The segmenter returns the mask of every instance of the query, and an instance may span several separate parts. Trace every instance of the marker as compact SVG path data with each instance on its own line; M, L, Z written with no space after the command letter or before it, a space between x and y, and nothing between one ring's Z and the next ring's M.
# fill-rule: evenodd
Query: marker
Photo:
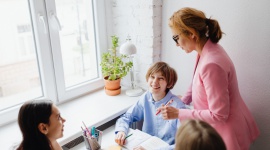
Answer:
M133 133L129 134L131 135L126 136L124 140L125 140L129 137L133 135Z
M94 127L92 127L91 132L92 135L95 136L95 132L96 128Z
M166 103L165 106L166 106L170 105L173 101L173 99L172 99ZM156 116L157 115L162 111L160 110L156 112Z

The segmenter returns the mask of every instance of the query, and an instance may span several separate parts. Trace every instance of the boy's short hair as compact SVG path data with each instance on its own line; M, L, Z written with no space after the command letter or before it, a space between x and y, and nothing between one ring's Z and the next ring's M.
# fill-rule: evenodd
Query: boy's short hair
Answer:
M164 62L157 62L153 64L148 70L146 74L146 82L150 76L154 73L161 72L162 76L164 76L167 83L167 89L172 89L176 83L178 78L176 71L166 63Z

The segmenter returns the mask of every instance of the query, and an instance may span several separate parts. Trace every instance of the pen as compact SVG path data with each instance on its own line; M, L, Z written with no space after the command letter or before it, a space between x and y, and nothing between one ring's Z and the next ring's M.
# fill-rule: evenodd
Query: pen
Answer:
M83 132L83 134L86 138L86 135L87 137L86 132L83 128L82 126L81 128Z
M91 137L91 133L88 129L84 122L82 120L82 122L84 125L86 129L86 130L89 134Z
M81 127L82 131L85 131L82 126Z
M131 133L131 134L125 137L125 140L129 137L133 135L133 133Z
M173 99L172 99L166 103L165 106L166 106L170 105L173 101ZM157 115L162 111L160 110L156 112L156 116Z

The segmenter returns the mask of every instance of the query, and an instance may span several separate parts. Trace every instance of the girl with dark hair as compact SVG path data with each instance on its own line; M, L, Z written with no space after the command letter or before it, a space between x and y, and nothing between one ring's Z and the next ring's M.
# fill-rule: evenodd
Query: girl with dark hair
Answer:
M23 139L17 150L63 150L59 144L56 140L59 138L63 137L63 130L65 119L61 117L60 113L58 109L51 100L33 100L25 103L20 107L18 118L18 122L20 129L22 133Z
M181 47L186 53L190 53L194 51L197 53L197 59L193 76L193 80L188 90L181 100L186 104L190 104L192 102L194 109L179 109L169 106L165 106L161 108L162 110L163 119L173 119L178 118L182 121L188 119L199 119L208 123L218 131L225 143L228 150L248 150L250 145L259 135L259 131L257 126L253 117L241 96L239 91L236 71L232 61L222 46L218 44L218 43L222 36L222 32L217 20L210 18L206 18L205 14L201 11L193 8L185 7L174 13L169 20L169 25L173 34L173 39L176 43L176 46Z

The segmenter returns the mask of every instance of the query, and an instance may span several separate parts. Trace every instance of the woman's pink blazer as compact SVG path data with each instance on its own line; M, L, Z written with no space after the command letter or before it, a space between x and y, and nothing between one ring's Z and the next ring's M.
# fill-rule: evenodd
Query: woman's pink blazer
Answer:
M184 103L188 104L193 103L194 110L182 109L179 110L179 117L180 121L187 119L199 119L207 122L215 128L221 136L226 144L227 150L248 150L250 145L259 135L259 130L249 110L241 97L238 87L238 83L235 69L233 63L223 48L218 44L214 44L209 39L203 48L201 55L197 57L197 61L194 73L193 81L187 93L182 99Z

